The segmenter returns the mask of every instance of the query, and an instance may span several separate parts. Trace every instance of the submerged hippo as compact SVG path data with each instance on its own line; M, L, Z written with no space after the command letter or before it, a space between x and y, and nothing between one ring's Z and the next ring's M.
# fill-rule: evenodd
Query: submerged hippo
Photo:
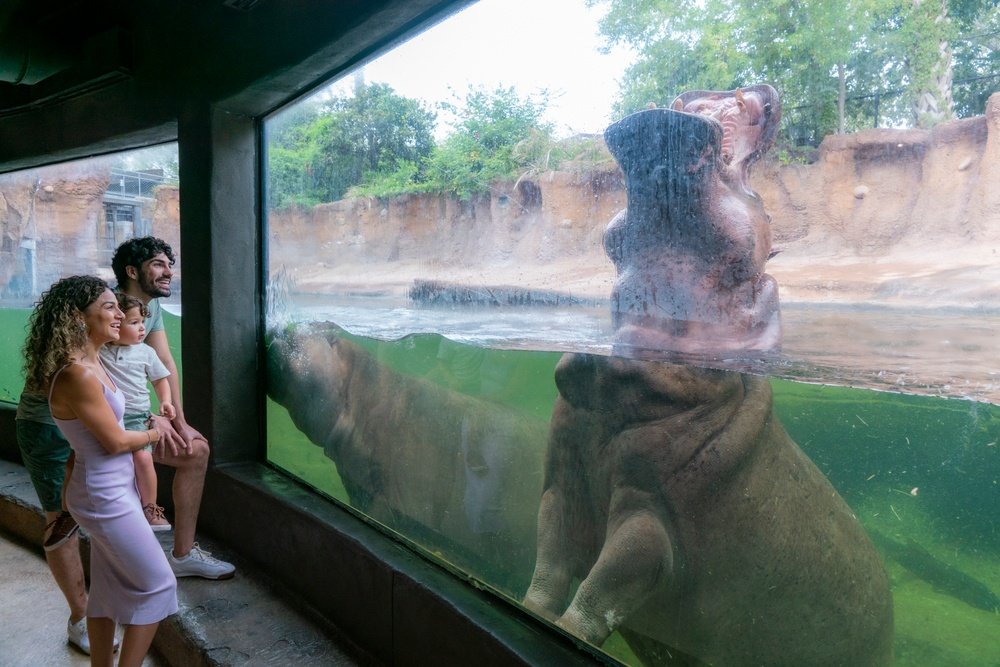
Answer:
M296 426L334 462L354 507L388 526L400 530L432 549L447 550L450 557L482 576L485 567L490 581L506 588L523 590L534 559L537 506L525 499L537 499L541 492L541 471L547 425L499 405L466 396L420 378L400 374L380 363L361 347L342 337L335 327L325 329L300 326L273 336L268 351L268 396L286 408Z
M695 91L682 94L668 109L656 108L635 113L608 127L604 139L624 172L629 206L610 222L604 237L605 250L618 270L611 301L617 353L640 357L649 352L715 356L736 351L775 351L780 345L781 334L777 287L774 279L763 271L771 252L770 222L759 197L749 187L749 167L771 147L780 119L780 104L774 88L764 85L728 92Z
M891 664L893 631L891 594L880 558L850 508L787 434L772 412L771 389L765 377L665 363L571 354L562 358L555 373L559 391L545 465L545 484L539 514L537 564L523 604L597 646L618 629L645 664L700 664L730 666L862 666ZM574 580L583 582L570 598Z

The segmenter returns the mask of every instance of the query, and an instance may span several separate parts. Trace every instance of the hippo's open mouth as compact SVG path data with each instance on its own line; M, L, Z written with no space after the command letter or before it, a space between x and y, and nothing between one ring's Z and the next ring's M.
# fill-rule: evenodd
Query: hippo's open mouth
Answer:
M604 246L618 273L612 293L613 322L616 332L616 354L644 349L683 354L731 355L735 351L770 351L779 348L781 335L776 283L763 270L772 248L769 218L760 199L750 187L750 167L772 146L780 119L780 104L775 89L765 84L731 91L694 91L683 93L667 108L647 109L625 117L605 130L605 143L623 170L629 205L610 222L604 236Z
M749 193L749 166L771 148L780 123L781 107L776 91L770 85L759 85L730 91L688 91L677 97L670 105L671 110L697 115L719 123L723 131L721 157L724 164L723 171L731 183L737 183Z

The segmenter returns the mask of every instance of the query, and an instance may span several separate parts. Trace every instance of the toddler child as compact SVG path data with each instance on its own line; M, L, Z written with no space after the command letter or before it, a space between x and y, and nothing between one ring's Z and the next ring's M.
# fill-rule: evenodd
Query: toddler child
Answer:
M145 334L145 320L149 312L145 304L136 297L119 293L116 298L124 316L120 325L119 340L105 345L100 349L100 357L108 373L125 396L124 426L126 430L145 431L150 417L151 402L146 380L151 383L160 403L160 415L172 420L175 415L168 379L170 373L150 346L142 344ZM172 527L163 514L163 508L156 504L157 482L152 456L152 444L133 453L136 483L145 516L153 531L168 531Z

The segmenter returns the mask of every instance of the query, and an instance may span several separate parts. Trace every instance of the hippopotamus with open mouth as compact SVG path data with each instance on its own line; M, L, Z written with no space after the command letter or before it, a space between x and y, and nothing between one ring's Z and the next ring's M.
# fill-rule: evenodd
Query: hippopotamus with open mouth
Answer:
M624 171L629 205L610 222L604 236L604 247L619 273L611 295L616 353L636 357L664 353L715 357L743 351L775 351L781 340L777 285L763 268L771 253L770 223L760 199L749 187L749 168L773 143L781 115L777 93L771 86L761 85L728 92L693 91L682 94L667 108L656 108L637 112L608 127L604 140Z
M607 129L606 140L625 173L629 202L606 231L605 247L618 270L612 301L616 356L565 354L556 368L557 399L551 420L538 522L538 549L534 575L522 603L576 636L599 646L618 630L645 665L882 667L893 662L893 601L879 555L849 506L785 431L773 411L771 388L767 378L726 370L678 364L674 361L777 349L781 336L776 283L762 271L770 252L769 222L759 199L749 188L747 167L771 145L780 115L776 92L769 85L723 93L695 92L682 94L669 109L652 109L633 114Z

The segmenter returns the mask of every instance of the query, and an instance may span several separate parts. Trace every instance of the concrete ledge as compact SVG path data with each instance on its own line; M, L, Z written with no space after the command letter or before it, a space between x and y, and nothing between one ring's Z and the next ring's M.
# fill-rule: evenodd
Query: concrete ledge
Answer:
M274 471L255 463L212 471L207 482L201 528L225 539L225 544L199 536L201 546L238 566L236 578L220 582L191 578L178 580L180 611L161 626L153 646L168 664L189 667L256 664L335 665L380 665L475 664L479 667L522 665L607 665L619 663L542 624L519 608L463 582L362 521ZM20 464L0 459L0 529L31 545L40 545L45 519L25 469ZM85 565L89 559L89 542L80 540ZM168 550L172 533L161 534L161 544ZM238 553L228 544L240 544Z
M204 512L203 527L228 544L240 543L240 552L278 581L384 663L393 665L472 664L481 667L520 665L618 665L617 661L536 619L520 607L479 589L422 557L347 510L337 506L289 478L259 464L237 464L211 470L203 504L212 507L227 506L233 510L225 515ZM268 528L251 531L240 528L248 522Z

